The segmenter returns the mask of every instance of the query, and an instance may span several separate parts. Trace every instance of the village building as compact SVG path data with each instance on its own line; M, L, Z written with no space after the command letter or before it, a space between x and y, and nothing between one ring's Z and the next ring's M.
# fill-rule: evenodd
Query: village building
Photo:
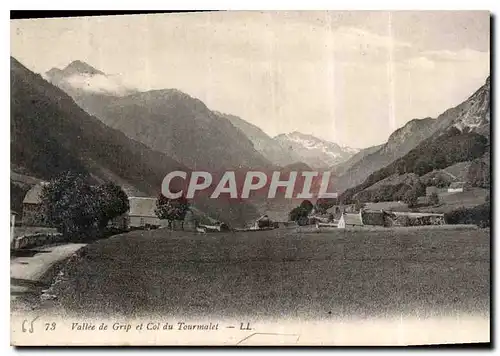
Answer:
M163 226L155 212L157 199L149 197L129 197L129 210L126 214L126 223L128 227L132 228L157 227Z
M42 182L33 186L26 194L22 204L22 224L29 226L45 226L46 222L42 213L41 212L41 196L43 187L47 185L47 182Z
M272 226L271 225L272 221L271 220L267 214L265 214L256 219L253 225L253 228L256 229L268 228Z
M448 192L451 193L463 192L465 189L465 182L452 182L448 188Z
M340 218L337 225L338 228L346 228L359 227L363 226L362 218L361 217L361 213L343 213Z
M167 220L160 220L155 213L157 198L147 197L136 197L132 196L128 197L129 203L129 211L122 215L113 219L109 222L108 227L114 228L122 230L129 228L164 227L168 226ZM23 201L22 210L22 215L21 220L23 225L32 226L47 226L46 222L41 210L41 195L43 187L50 183L44 182L35 185L27 192ZM188 211L186 218L183 222L178 221L174 221L172 228L177 229L189 228L191 225L194 230L193 213ZM190 226L189 222L193 222Z
M335 205L327 209L326 212L327 214L331 214L336 218L340 217L342 213L355 213L356 211L356 205L354 204L348 204L346 205Z
M289 221L289 216L288 212L281 210L268 210L265 215L269 218L274 226L277 227L281 228L296 224L295 222L291 221Z
M156 215L156 211L157 198L147 197L129 197L129 211L122 216L118 218L119 223L129 228L170 228L174 230L195 230L196 226L196 221L197 219L192 209L188 210L183 221L175 220L169 223L169 221L165 219L161 219Z
M392 226L413 226L436 225L445 225L444 214L434 213L395 212L390 212L382 210L377 211L371 210L361 210L358 214L348 213L343 213L338 223L338 228L343 228L369 226L391 227Z

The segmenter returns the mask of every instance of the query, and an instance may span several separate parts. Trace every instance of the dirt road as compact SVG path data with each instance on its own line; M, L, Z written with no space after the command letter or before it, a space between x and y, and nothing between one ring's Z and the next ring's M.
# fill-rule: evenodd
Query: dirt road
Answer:
M45 289L49 287L52 277L49 272L53 266L69 257L86 244L64 244L61 245L22 250L14 252L11 256L10 268L11 286L11 305L13 309L26 308L29 303L30 299L35 298Z

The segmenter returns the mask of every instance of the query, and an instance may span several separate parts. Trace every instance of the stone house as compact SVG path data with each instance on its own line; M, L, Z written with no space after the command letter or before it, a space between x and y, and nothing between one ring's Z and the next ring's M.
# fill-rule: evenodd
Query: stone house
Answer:
M22 204L22 224L29 226L46 226L47 224L44 217L41 213L41 195L43 187L49 184L48 182L42 182L33 186L26 194Z
M126 223L128 227L133 228L144 228L149 226L152 227L160 227L162 224L159 219L155 212L156 206L157 198L145 197L129 197L129 210L126 214Z

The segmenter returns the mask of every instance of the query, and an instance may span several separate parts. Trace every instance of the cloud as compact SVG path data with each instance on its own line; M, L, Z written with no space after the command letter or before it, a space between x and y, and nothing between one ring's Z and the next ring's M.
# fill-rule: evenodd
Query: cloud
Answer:
M428 57L421 56L417 57L414 57L409 59L406 63L408 65L409 69L416 69L431 70L435 68L435 63L427 58Z
M420 54L429 58L435 61L446 62L466 62L483 61L489 58L489 53L474 50L467 48L465 48L458 51L443 50L437 51L424 51Z
M340 48L362 49L379 48L387 49L402 48L410 48L411 44L407 42L396 40L394 36L380 35L357 28L353 27L340 27L333 32L336 43L341 46Z
M74 88L96 93L104 93L122 96L137 90L130 85L125 84L119 76L96 75L76 74L65 79L66 82Z

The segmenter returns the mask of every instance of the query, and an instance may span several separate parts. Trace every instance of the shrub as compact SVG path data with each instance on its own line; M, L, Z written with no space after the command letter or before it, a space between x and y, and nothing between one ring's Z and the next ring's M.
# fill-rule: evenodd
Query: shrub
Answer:
M429 204L431 205L435 205L439 204L439 197L437 193L435 192L434 192L430 194L429 199Z
M415 206L417 202L418 198L418 194L417 189L416 187L412 187L411 189L406 192L403 198L403 200L410 208Z
M121 188L112 183L106 183L100 186L93 186L86 182L87 177L73 172L65 172L54 179L47 185L43 187L41 195L41 207L40 211L50 226L56 227L58 231L75 241L92 240L102 236L107 225L110 220L122 214L128 210L128 198Z
M289 220L292 221L298 222L300 224L307 224L307 220L308 215L312 212L313 207L312 203L308 200L304 200L299 206L291 210L289 214Z
M445 214L445 220L447 224L472 224L477 225L481 227L489 227L491 218L490 205L488 204L484 204L470 208L462 207Z
M177 220L182 222L181 225L183 230L184 226L183 223L187 214L190 209L190 205L187 199L182 196L176 199L169 199L164 196L161 192L157 200L155 212L160 219L164 219L168 220L169 228L173 228L173 221Z

